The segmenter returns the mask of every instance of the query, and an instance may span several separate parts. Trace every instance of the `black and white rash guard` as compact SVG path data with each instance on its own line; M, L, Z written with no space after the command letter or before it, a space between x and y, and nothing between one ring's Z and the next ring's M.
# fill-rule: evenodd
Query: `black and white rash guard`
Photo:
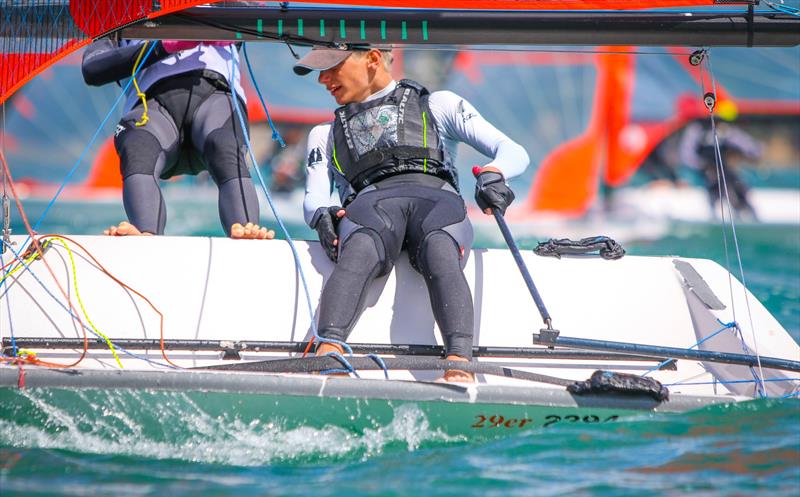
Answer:
M456 147L459 142L466 143L482 154L494 159L486 165L496 167L507 178L521 174L529 164L529 156L523 147L519 145L483 118L467 100L450 91L436 91L429 96L429 106L434 117L439 135L444 145L445 163L452 167L456 157ZM354 191L345 178L332 165L332 151L333 145L332 122L314 127L309 135L307 150L307 171L306 190L303 207L306 222L310 224L315 213L321 207L340 205ZM368 97L367 101L385 96L395 89L397 83L393 80L387 87Z
M165 51L160 42L154 42L158 44L145 62L137 77L137 81L141 90L146 93L149 88L157 82L170 77L185 73L204 69L216 72L230 82L232 75L234 82L233 86L242 101L246 102L244 90L241 85L241 70L238 51L235 44L219 46L215 45L200 44L195 47L171 54ZM82 67L83 76L88 85L98 86L129 78L144 43L142 40L123 40L118 43L108 39L103 39L91 44L84 53ZM128 94L124 109L126 113L137 103L136 90L131 86L128 90Z

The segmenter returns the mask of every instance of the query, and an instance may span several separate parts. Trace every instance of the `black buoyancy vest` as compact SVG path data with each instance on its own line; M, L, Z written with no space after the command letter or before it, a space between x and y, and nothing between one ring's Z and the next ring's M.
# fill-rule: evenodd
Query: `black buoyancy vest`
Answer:
M443 146L439 137L435 121L428 104L429 91L412 80L401 80L393 91L384 97L365 102L348 104L337 109L333 126L334 147L333 152L334 167L344 176L356 192L371 184L388 177L409 172L419 172L431 174L445 179L457 189L457 181L451 168L447 167L444 159Z

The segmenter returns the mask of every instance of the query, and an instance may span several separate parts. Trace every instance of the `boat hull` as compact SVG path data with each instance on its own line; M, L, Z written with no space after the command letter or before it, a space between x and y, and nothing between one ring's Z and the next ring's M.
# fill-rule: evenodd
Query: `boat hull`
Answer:
M515 387L492 385L465 386L443 383L234 373L55 370L25 367L24 386L20 389L20 371L14 367L1 367L0 372L0 420L18 425L32 424L52 431L81 429L75 421L108 418L109 412L125 414L125 426L135 426L148 431L144 436L150 441L175 443L182 432L173 428L174 423L188 423L197 418L223 420L226 424L272 426L287 430L305 427L320 429L335 427L361 434L400 422L399 418L412 416L415 424L445 438L456 437L467 439L493 438L572 424L600 424L654 412L682 412L714 404L742 400L732 396L715 397L678 395L667 401L659 402L645 396L601 395L576 396L562 389L539 387Z

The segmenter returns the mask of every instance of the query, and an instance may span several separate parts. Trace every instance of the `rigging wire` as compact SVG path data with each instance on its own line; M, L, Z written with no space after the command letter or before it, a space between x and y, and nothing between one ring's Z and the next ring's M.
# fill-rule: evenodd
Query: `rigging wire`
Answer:
M0 282L0 288L5 287L6 264L5 266L4 255L11 242L10 239L10 203L7 191L7 183L8 179L4 171L1 171L2 177L2 207L3 223L2 244L0 247L0 265L2 265L3 278ZM0 151L5 155L6 149L6 101L2 101L2 120L0 130ZM13 354L17 356L17 348L13 324L12 313L10 303L6 302L9 321L9 329ZM0 336L2 336L2 329L0 326Z
M663 383L662 385L667 387L676 386L699 385L711 385L720 384L724 385L729 384L743 384L752 383L760 381L767 382L800 382L800 378L768 378L761 380L718 380L703 382L685 382Z
M748 314L758 368L758 375L752 367L749 367L755 379L758 391L761 397L766 397L766 393L762 379L764 377L758 350L758 343L756 339L746 280L744 273L742 259L736 231L733 208L728 191L723 160L720 147L715 118L715 104L713 99L710 104L707 102L712 135L714 142L714 150L720 206L721 222L725 246L726 262L728 272L731 303L734 320L736 322L732 277L728 252L728 244L725 232L725 207L727 207L730 228L737 258L745 302ZM706 67L711 85L712 98L715 99L718 93L711 63L710 51L706 47L704 60L705 64L700 68ZM736 325L744 352L749 353L740 327ZM703 87L704 99L708 95ZM701 81L704 85L704 79L701 72Z
M75 319L78 317L60 301L47 287L31 268L26 268L33 278L54 301L57 304ZM157 366L172 369L183 369L178 367L160 363L141 355L133 353L118 345L115 345L116 349L129 356ZM45 362L37 359L35 360L26 360L26 362L34 363L40 365L45 365L49 367L64 368L73 367L74 365L65 366L61 364ZM0 360L8 362L14 362L19 358L10 358L0 355ZM81 322L84 331L93 331ZM23 353L21 348L19 354ZM103 338L98 335L97 338Z
M9 326L9 334L11 341L13 356L16 357L18 348L17 348L10 302L7 299L6 306L8 314ZM0 244L2 244L2 248L0 251L0 263L2 266L3 279L0 283L0 288L5 290L3 294L4 296L8 290L8 286L5 282L6 277L6 266L4 260L4 254L6 247L6 243L4 240L0 240ZM2 296L0 296L0 301L2 301ZM0 337L3 335L0 332Z
M728 329L734 328L738 328L738 324L736 322L724 323L718 319L717 320L722 327L709 335L700 340L686 350L691 350L714 337L715 336ZM674 361L676 359L669 358L643 373L639 376L645 376L652 372L657 371L661 369L668 364Z
M243 115L239 105L237 96L232 93L232 99L252 164L262 190L276 220L285 236L291 251L303 286L310 322L310 326L314 340L320 343L329 343L338 345L351 356L354 352L346 342L319 336L309 289L296 246L283 221L277 210L267 187L251 145L249 135ZM235 81L238 67L237 58L232 56L231 72L229 76L231 82ZM350 369L341 372L355 372L347 360L341 357L345 365ZM253 79L254 86L258 86L257 80ZM245 58L249 67L249 59ZM263 99L261 105L265 105ZM253 70L250 68L251 76Z
M80 295L77 276L77 270L72 250L62 237L54 236L52 240L59 242L67 252L72 267L73 283L75 290L75 295L78 301L80 307L87 322L91 328L94 334L102 338L108 346L114 358L120 369L124 369L116 351L114 345L105 333L100 332L90 318L83 301Z
M34 236L34 232L29 223L23 208L18 194L14 186L14 182L8 164L2 151L0 151L0 160L3 170L9 181L9 186L24 225L28 233L28 238L32 240L32 244L37 253L42 257L42 261L62 295L69 304L70 309L74 310L74 307L67 293L63 288L54 272L43 256L44 253L39 242ZM74 363L69 365L69 367L76 365L82 361L86 354L88 349L88 337L84 329L83 337L84 339L84 347L81 356ZM83 326L82 322L77 316L77 311L72 315L78 323ZM15 258L19 257L17 253L12 250Z

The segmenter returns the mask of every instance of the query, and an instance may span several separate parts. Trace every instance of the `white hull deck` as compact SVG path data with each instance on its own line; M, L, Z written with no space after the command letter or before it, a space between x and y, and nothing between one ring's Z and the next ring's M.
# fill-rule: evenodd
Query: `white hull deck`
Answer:
M523 257L562 336L683 348L689 348L735 319L742 332L743 343L729 328L703 343L700 349L737 353L745 352L798 361L800 349L774 317L718 264L706 260L684 259L701 276L724 309L709 309L709 296L691 289L670 257L626 257L616 261L593 258L544 258L525 250ZM286 241L240 241L221 238L147 237L128 238L74 237L114 276L149 299L164 314L163 337L167 340L230 342L242 343L241 362L288 355L261 352L245 347L248 341L303 342L311 338L310 318L301 280ZM542 328L542 322L509 251L503 250L473 250L465 273L473 291L476 320L475 346L532 348L531 334ZM75 275L67 251L56 242L45 257L78 310L77 292L96 328L111 339L161 339L159 316L141 299L99 271L79 247L67 241L75 261ZM376 282L367 299L368 307L349 338L350 343L441 345L423 280L403 259L391 275ZM7 293L0 303L0 315L11 317L0 324L3 341L8 346L12 329L16 338L55 338L82 339L84 332L59 303L64 300L42 261L34 261L30 271L14 273L6 282ZM675 370L662 369L647 374L670 386L671 394L754 396L754 383L718 383L736 380L754 380L748 366L705 363L680 359ZM656 360L631 361L485 357L479 360L573 380L586 380L596 368L643 374L658 365ZM316 243L295 242L315 310L322 287L333 266ZM224 363L221 350L174 350L165 352L173 363L185 368ZM165 361L159 350L132 350L139 358L119 353L125 371L165 370ZM120 369L108 349L90 349L76 369L107 370ZM38 348L38 359L65 364L75 362L81 350ZM436 371L390 371L391 380L431 381L442 373ZM529 387L529 381L479 374L479 384ZM792 382L772 381L765 384L769 396L784 395L796 387ZM789 373L765 368L762 375L774 379L786 378ZM383 378L383 371L361 371L362 378Z

